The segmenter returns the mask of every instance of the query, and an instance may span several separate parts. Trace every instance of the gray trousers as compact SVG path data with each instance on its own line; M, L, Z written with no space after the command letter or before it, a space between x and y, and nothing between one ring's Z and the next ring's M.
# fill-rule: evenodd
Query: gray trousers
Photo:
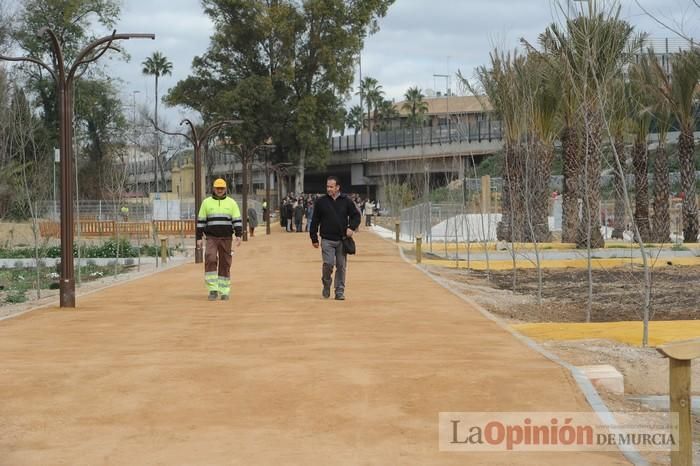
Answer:
M347 262L347 256L343 250L342 242L322 239L321 246L323 263L322 268L322 282L325 289L330 289L331 285L333 269L335 266L335 294L343 294L345 289L345 281Z

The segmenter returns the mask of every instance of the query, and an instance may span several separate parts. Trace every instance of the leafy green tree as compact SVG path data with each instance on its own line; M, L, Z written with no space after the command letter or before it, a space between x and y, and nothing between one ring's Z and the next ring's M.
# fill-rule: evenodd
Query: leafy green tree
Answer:
M82 135L85 141L81 152L83 162L80 168L81 180L78 187L82 197L89 199L102 199L106 194L104 187L109 185L113 177L112 172L119 163L125 150L124 131L128 124L122 109L122 103L115 89L108 81L100 80L85 80L78 83L76 87L75 104L75 112L80 116L75 131L77 136Z
M331 130L342 128L344 123L340 109L352 82L355 60L366 34L377 30L377 19L383 16L393 0L310 0L302 2L287 0L203 0L205 12L214 20L215 30L207 52L193 61L193 75L178 83L166 99L169 104L182 104L201 111L206 119L216 115L241 117L232 106L232 101L222 96L232 92L248 78L265 77L271 93L261 97L261 103L272 107L264 113L274 115L274 121L266 130L264 139L255 142L257 146L271 135L284 159L297 163L296 191L302 191L305 166L323 166L329 154L327 139ZM244 137L249 141L261 133L254 131Z
M72 63L80 49L96 37L92 32L95 24L108 29L114 27L119 17L120 9L119 0L73 0L68 2L61 0L28 0L21 3L17 26L13 32L13 38L17 44L27 55L47 63L56 64L56 58L52 52L49 41L44 37L37 36L37 32L44 27L50 28L56 35L67 63ZM26 63L23 67L27 74L29 91L35 94L42 109L46 126L53 134L54 140L57 140L57 103L55 83L43 68ZM99 73L94 65L89 68L87 79ZM78 113L75 117L80 118Z

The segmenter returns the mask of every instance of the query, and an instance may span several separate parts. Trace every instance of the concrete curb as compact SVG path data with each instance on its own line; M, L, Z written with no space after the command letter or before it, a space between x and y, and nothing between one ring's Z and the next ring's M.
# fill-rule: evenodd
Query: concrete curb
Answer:
M140 273L127 279L112 283L106 284L95 289L79 293L79 289L76 289L76 298L87 296L94 293L102 291L106 289L118 286L153 275L176 268L189 263L189 260L182 260L177 263L163 267L162 266L153 271ZM0 317L0 322L14 318L44 308L56 306L59 302L59 297L57 296L47 303L36 306L30 307L22 311L12 314L6 316Z
M486 318L492 321L527 346L553 362L563 367L569 371L591 406L603 423L613 426L617 424L609 409L590 381L579 369L556 356L543 348L530 338L518 332L502 319L496 316L460 292L450 287L447 281L431 274L423 267L413 263L406 257L402 248L397 244L401 258L407 263L413 266L435 282L476 309ZM633 464L637 466L649 466L648 461L642 457L639 451L629 446L618 446L621 453ZM383 238L395 245L393 241Z

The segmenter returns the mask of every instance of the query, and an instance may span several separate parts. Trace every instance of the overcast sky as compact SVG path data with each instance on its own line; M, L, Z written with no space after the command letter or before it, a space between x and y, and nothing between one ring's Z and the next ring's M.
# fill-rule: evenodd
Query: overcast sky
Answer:
M380 23L380 31L367 39L362 55L362 74L376 78L383 87L387 98L400 100L408 87L417 85L424 90L445 91L446 78L435 78L433 74L449 74L453 93L459 91L454 75L459 70L471 77L476 66L487 64L489 51L495 46L511 49L518 46L520 36L533 42L557 14L550 0L396 0ZM114 77L121 78L125 102L131 102L133 91L139 91L135 96L137 105L153 105L153 78L141 75L141 62L155 50L163 53L173 62L173 74L160 80L161 95L189 74L192 58L205 52L213 29L209 18L204 15L199 0L124 0L121 19L117 26L118 32L148 32L156 34L156 40L133 40L122 43L131 56L129 63L112 60L109 65ZM664 21L697 38L700 11L691 0L638 0L644 7ZM622 0L622 17L654 38L676 37L642 13L633 0ZM182 116L192 116L180 110L161 108L170 125L177 124Z

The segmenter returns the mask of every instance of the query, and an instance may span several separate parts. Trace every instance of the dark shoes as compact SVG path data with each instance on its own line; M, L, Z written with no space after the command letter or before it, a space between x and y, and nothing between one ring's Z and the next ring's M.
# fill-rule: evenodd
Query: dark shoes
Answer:
M222 294L221 296L221 300L224 301L228 301L229 299L229 295L226 295Z
M336 293L335 298L335 300L345 300L345 297L343 293Z
M322 296L324 299L328 299L330 296L330 288L323 288L322 292Z
M218 296L218 292L214 291L210 291L212 292L209 292L208 299L209 301L213 301L217 300Z

